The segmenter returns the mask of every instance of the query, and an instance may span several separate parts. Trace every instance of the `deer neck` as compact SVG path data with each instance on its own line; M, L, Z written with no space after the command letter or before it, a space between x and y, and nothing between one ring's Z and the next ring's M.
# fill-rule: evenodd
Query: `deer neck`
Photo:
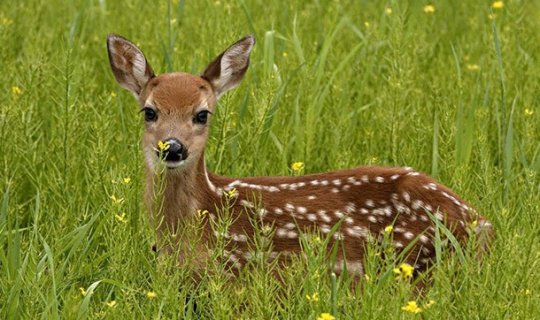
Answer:
M200 156L193 168L186 168L183 170L166 171L161 174L148 171L147 176L147 190L146 195L148 208L160 229L166 228L178 229L186 218L193 217L200 208L213 201L216 194L216 188L212 182L205 165L204 156Z

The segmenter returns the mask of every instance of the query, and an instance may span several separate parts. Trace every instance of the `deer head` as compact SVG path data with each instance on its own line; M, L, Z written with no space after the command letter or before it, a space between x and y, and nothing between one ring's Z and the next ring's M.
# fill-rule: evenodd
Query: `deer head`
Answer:
M143 138L143 148L148 169L154 170L161 157L167 170L185 170L197 163L203 154L207 139L211 116L215 110L217 99L227 91L237 86L244 76L249 64L249 57L255 41L253 36L247 36L232 45L210 63L200 76L179 72L156 75L143 53L138 47L123 37L112 34L107 37L107 46L111 68L119 84L130 91L137 98L145 120L145 128Z

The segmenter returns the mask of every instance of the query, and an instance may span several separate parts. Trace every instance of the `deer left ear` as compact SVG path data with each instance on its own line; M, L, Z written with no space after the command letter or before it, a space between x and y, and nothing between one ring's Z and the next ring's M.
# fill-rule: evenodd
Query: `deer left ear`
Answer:
M250 54L255 42L255 38L251 35L243 38L231 46L210 63L202 74L201 77L210 82L218 98L227 91L235 87L242 80L249 65L249 60Z

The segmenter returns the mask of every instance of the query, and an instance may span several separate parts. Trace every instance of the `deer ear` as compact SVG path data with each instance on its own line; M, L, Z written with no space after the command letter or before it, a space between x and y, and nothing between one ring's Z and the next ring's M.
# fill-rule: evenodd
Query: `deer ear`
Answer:
M123 87L129 90L138 98L148 81L154 77L154 73L141 50L135 45L123 37L113 34L109 34L107 38L107 46L109 59L112 71L118 83Z
M201 77L210 82L218 98L227 91L235 87L242 79L249 65L249 60L250 54L255 42L255 38L251 35L243 38L228 48L210 63L202 74Z

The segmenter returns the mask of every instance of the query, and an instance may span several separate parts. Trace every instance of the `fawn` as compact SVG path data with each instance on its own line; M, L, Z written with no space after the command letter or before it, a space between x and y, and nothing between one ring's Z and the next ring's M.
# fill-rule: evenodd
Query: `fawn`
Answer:
M320 234L330 236L332 242L340 241L344 249L338 251L334 270L339 273L346 267L349 274L363 275L363 259L368 239L378 239L386 231L392 232L392 243L398 253L414 241L412 248L406 255L406 261L418 270L425 270L435 255L434 236L437 223L445 226L462 243L473 233L490 236L492 232L491 224L451 190L429 177L410 168L392 168L372 166L292 177L258 177L230 178L214 174L206 168L204 154L211 119L218 97L239 84L247 70L251 51L255 41L253 36L244 37L215 58L199 76L177 72L156 76L141 50L122 36L111 34L106 38L111 68L119 84L130 91L138 99L145 121L142 145L147 167L146 203L151 213L156 214L154 195L156 168L160 162L165 165L162 215L163 219L158 229L164 232L181 232L184 221L202 211L208 212L204 219L217 219L225 197L230 197L231 190L235 191L230 209L235 217L225 236L229 240L224 257L233 270L242 268L253 255L248 251L254 231L248 216L255 214L276 229L272 235L273 247L270 257L274 259L301 251L299 235L306 230L317 230ZM208 258L202 249L197 251L195 259L201 268L205 267ZM202 241L206 244L216 235L206 224ZM331 230L339 222L339 228Z

